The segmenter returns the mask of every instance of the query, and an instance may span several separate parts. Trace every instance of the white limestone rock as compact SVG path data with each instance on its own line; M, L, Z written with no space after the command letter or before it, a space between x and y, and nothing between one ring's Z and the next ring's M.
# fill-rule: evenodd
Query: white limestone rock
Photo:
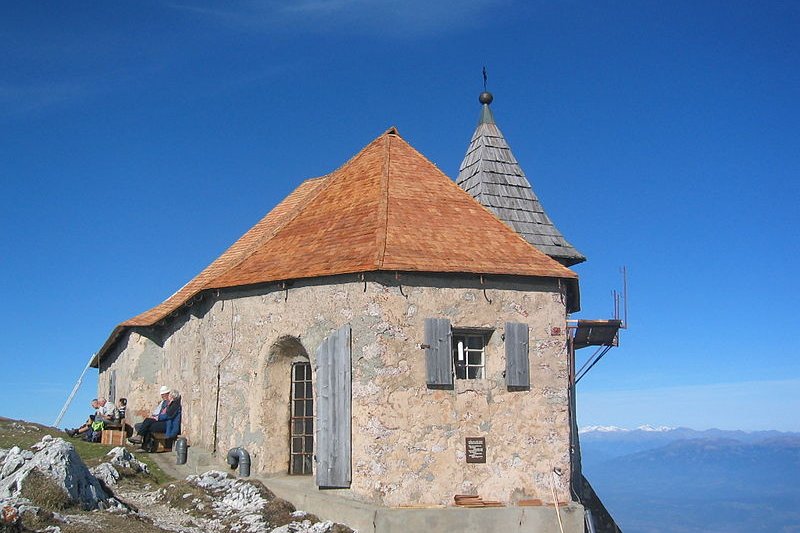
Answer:
M118 468L124 468L134 473L150 473L147 465L137 460L134 455L123 447L115 447L106 455L110 458L109 462L104 462L89 471L109 487L114 486L121 477Z
M107 456L111 458L110 462L112 465L126 468L136 473L150 473L147 465L137 460L133 454L123 447L116 447L108 452Z
M90 471L96 478L100 480L108 487L115 485L120 478L120 474L111 463L101 463L101 464L90 469Z
M312 523L307 517L307 513L298 510L292 513L293 521L288 524L272 529L266 521L262 511L269 502L270 495L264 493L255 485L247 481L235 478L224 472L218 471L209 471L202 474L186 477L187 482L204 489L214 497L213 509L218 519L223 521L232 532L253 533L268 531L275 533L327 533L332 530L335 524L330 521Z
M60 438L54 438L46 434L40 442L34 445L35 453L28 450L21 450L17 447L12 448L3 459L0 471L0 499L6 500L17 499L28 474L35 469L56 482L67 493L70 498L85 510L104 509L121 505L111 494L107 492L82 461L71 444Z
M304 520L300 522L292 522L274 529L270 533L327 533L331 531L334 525L334 523L330 521L325 521L314 523L312 524L310 520Z

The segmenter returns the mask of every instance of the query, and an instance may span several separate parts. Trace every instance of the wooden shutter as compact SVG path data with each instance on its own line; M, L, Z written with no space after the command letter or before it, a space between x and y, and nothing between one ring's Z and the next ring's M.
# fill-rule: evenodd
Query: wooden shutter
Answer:
M351 329L349 325L345 325L325 339L316 352L316 390L317 394L316 449L316 485L321 488L349 488L351 481Z
M115 405L116 402L116 370L109 370L109 384L108 401Z
M451 340L452 341L451 325L449 319L435 318L429 318L424 321L425 346L427 381L428 388L437 389L453 389L452 356Z
M505 327L506 380L508 390L530 390L529 352L529 331L528 324L506 322Z

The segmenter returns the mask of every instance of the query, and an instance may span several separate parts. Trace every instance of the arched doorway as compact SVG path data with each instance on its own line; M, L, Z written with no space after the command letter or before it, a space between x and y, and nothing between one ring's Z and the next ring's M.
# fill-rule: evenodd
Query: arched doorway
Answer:
M273 458L275 467L285 469L288 462L288 473L294 475L311 475L314 453L314 406L312 372L309 355L297 336L283 335L276 339L270 347L267 362L270 378L265 397L265 405L271 406L266 418L279 426L271 435L278 439L281 444L273 448L276 454ZM288 403L286 396L289 392Z

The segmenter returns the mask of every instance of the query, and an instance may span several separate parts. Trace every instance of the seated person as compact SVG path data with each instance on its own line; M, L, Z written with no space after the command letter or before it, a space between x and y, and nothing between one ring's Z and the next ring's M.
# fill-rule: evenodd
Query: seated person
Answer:
M150 416L142 422L135 425L135 430L137 435L128 439L130 443L148 445L153 433L164 433L169 440L175 437L180 433L181 416L182 414L180 395L179 391L171 391L166 387L162 387L160 391L163 399L158 414Z
M105 428L120 429L124 429L123 425L125 417L127 402L127 398L120 398L117 403L115 408L114 415L113 419L105 421Z
M167 406L169 402L170 388L166 386L162 386L159 392L161 400L154 408L149 418L157 420L159 414L165 412ZM147 420L146 418L143 422L137 423L134 427L137 432L141 427Z
M85 436L87 432L91 430L91 426L95 419L100 408L98 401L98 399L92 399L90 403L94 413L90 415L85 423L78 428L72 429L65 428L63 431L71 437Z
M96 401L98 407L89 431L86 432L83 438L88 442L101 442L102 432L106 425L113 425L118 415L116 408L113 403L108 402L106 398L100 398Z
M127 403L127 399L125 398L120 398L118 401L117 405L117 409L120 421L124 419L125 419L126 415Z
M98 408L99 406L95 420L97 420L97 417L105 423L109 423L115 421L113 420L118 420L118 412L116 408L113 403L108 402L106 398L100 398L97 400Z

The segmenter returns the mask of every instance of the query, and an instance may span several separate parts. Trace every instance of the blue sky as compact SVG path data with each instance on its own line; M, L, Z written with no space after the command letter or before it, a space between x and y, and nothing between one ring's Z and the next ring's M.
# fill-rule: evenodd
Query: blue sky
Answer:
M0 415L52 423L84 366L116 324L160 302L195 275L304 179L330 172L390 126L453 178L477 121L482 66L487 67L495 117L552 220L589 261L579 266L584 318L609 318L621 264L629 269L629 325L621 341L579 384L580 423L635 426L643 423L726 428L800 430L800 367L796 340L800 146L800 4L789 2L519 2L500 0L432 1L317 0L216 3L188 1L109 3L7 2L0 5L0 278L4 304L0 310ZM73 425L84 417L98 377L92 369L62 425Z

